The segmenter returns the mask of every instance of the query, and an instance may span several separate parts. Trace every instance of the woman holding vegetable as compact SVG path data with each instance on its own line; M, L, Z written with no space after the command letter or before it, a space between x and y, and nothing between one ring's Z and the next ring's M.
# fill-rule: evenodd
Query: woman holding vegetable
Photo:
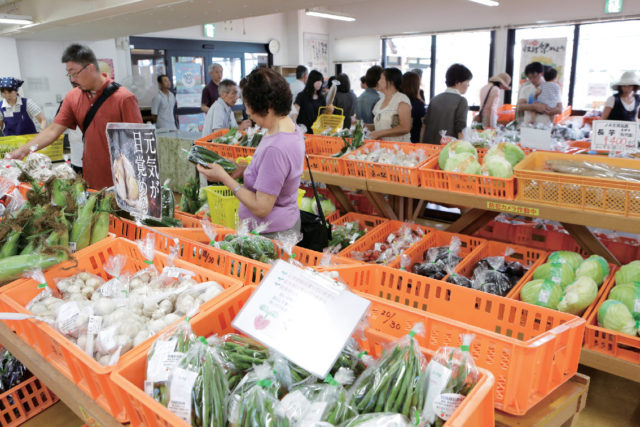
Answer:
M211 164L207 167L198 166L198 170L210 181L221 182L229 188L240 201L239 220L253 219L258 223L269 223L263 235L270 237L279 232L300 232L300 215L297 203L297 195L303 168L305 147L303 134L288 115L291 109L292 97L288 83L280 74L271 69L259 68L247 76L247 81L243 89L243 96L247 112L253 121L267 131L256 151L249 166L245 168L239 167L231 176L219 164ZM244 180L244 186L239 184L235 179L242 176Z

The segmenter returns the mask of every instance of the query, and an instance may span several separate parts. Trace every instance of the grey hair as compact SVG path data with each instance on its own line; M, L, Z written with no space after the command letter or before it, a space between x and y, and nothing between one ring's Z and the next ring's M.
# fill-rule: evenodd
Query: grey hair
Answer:
M218 67L222 69L222 65L218 63L213 63L208 66L208 73L212 73L215 69L216 68Z
M237 86L235 82L234 81L229 79L224 79L226 80L221 81L219 85L218 86L219 93L221 94L225 93L225 94L230 92L232 88Z

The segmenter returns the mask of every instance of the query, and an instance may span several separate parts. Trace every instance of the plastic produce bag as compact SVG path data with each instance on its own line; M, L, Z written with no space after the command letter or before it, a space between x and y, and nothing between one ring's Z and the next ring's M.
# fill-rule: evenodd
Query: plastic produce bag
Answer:
M555 251L549 255L548 262L552 263L556 262L569 264L568 265L575 271L583 260L582 256L577 253L569 251Z
M258 366L268 361L269 355L268 349L252 339L233 333L223 336L221 341L215 345L220 357L226 372L227 381L230 389L234 389L243 378L254 366Z
M338 357L331 370L329 373L335 377L338 371L342 368L346 368L353 372L356 377L360 375L372 362L372 358L368 356L367 352L362 350L357 341L352 336L348 341ZM342 382L343 385L348 383Z
M343 386L354 381L354 373L350 369L340 368L335 377L328 375L324 383L319 383L302 386L297 388L285 396L281 402L282 410L291 421L293 426L302 426L313 425L324 422L334 426L347 421L358 415L357 411L349 404L346 391Z
M413 265L413 272L417 274L439 280L443 279L447 274L457 266L461 259L458 255L461 246L461 242L459 238L454 236L451 240L449 246L435 247L429 248L425 255L425 262Z
M605 278L609 275L610 269L606 260L602 257L598 255L592 255L583 261L582 261L576 270L575 275L577 278L582 277L588 277L594 280L599 288L601 286Z
M269 239L258 234L266 228L267 224L263 224L255 227L253 231L249 233L249 221L244 221L238 228L236 235L227 235L223 241L212 243L214 247L265 263L269 263L278 259L277 249L274 243Z
M605 328L633 336L640 333L640 321L635 320L628 308L620 301L610 299L603 302L598 311L597 317L599 325Z
M548 308L556 309L563 296L563 290L561 286L549 279L538 279L527 282L520 291L520 297L522 301Z
M640 282L640 260L635 260L630 263L623 266L616 272L615 276L615 280L617 285L636 282Z
M386 238L384 242L375 243L373 248L361 253L357 252L352 253L353 258L366 262L386 265L393 261L407 249L424 237L424 231L420 228L414 229L407 225L403 225L397 232L389 234Z
M3 393L7 391L32 376L32 374L25 368L23 364L12 355L9 351L4 348L0 347L0 393Z
M564 288L575 280L575 274L573 269L569 263L563 262L551 261L551 256L548 262L536 268L533 275L533 279L540 280L548 279Z
M288 360L282 355L274 351L271 351L269 357L269 361L273 368L275 375L282 387L281 391L285 392L290 391L302 385L308 384L316 382L317 378L303 368Z
M438 419L446 421L453 413L459 404L475 385L478 379L478 371L474 361L469 352L470 347L474 334L461 334L462 345L458 348L454 347L440 347L430 362L426 370L427 393L422 410L420 421L432 424Z
M275 234L274 240L278 246L287 257L288 262L301 268L304 268L304 265L299 261L295 259L296 254L293 251L293 249L300 240L302 240L302 234L295 232L280 232Z
M334 225L332 231L332 238L329 242L328 247L336 247L343 249L352 244L365 234L366 231L360 229L358 221L354 221L339 225Z
M564 296L558 304L557 310L577 315L581 313L590 305L595 301L598 293L598 286L594 280L590 277L584 276L578 278L564 289Z
M223 369L214 350L209 347L205 339L201 338L192 345L190 349L186 352L170 374L168 387L169 393L168 409L193 426L213 427L226 425L226 415L225 400L228 390Z
M196 340L196 338L192 331L188 320L185 320L161 335L154 341L147 355L147 360L146 379L144 384L145 392L157 401L167 407L169 400L168 391L168 385L169 375L181 359L184 354L189 350Z
M124 274L123 270L127 262L126 256L122 255L115 255L110 258L107 261L104 265L104 271L112 277L112 278L97 289L100 295L105 297L114 298L124 296L129 293L129 284L128 275Z
M340 425L340 427L408 427L413 425L406 417L400 414L386 412L384 413L373 413L360 415Z
M136 241L137 247L144 258L144 262L149 265L148 267L137 272L134 276L134 278L144 276L145 281L149 283L158 277L158 271L153 262L155 255L155 233L149 233L143 238ZM150 276L147 279L146 275Z
M640 320L640 282L635 282L631 283L619 284L613 287L607 299L621 301L627 308L636 320Z
M424 334L424 325L420 323L415 325L409 334L392 343L383 353L379 360L366 370L362 374L350 389L351 404L359 413L388 412L400 413L408 417L414 413L416 409L423 407L425 395L424 377L425 359L421 352L414 334Z

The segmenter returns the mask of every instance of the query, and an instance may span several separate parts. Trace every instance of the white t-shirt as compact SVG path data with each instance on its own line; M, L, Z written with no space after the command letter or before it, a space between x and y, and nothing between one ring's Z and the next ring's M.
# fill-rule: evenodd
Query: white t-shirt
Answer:
M68 129L68 136L70 147L70 161L73 166L82 167L84 144L82 131L78 126L74 129Z
M290 83L290 89L292 93L292 98L295 103L296 96L305 88L305 83L297 79Z
M631 101L631 103L626 103L621 97L620 99L622 104L627 111L634 111L635 107L635 97L633 97ZM608 97L605 103L605 107L608 107L613 108L615 104L615 99L613 95L609 97Z
M376 103L373 109L374 121L375 130L386 130L391 129L399 125L398 107L400 103L406 103L411 109L411 103L409 99L404 93L396 92L389 101L388 105L383 108L382 107L385 98L383 97ZM410 142L410 132L403 135L383 138L381 139L384 140L402 142Z
M537 90L536 86L529 82L528 82L523 85L519 91L518 101L525 100L527 104L530 98L533 99ZM552 119L549 115L538 113L536 116L535 123L547 125L552 123ZM524 123L532 123L532 112L528 111L524 111Z

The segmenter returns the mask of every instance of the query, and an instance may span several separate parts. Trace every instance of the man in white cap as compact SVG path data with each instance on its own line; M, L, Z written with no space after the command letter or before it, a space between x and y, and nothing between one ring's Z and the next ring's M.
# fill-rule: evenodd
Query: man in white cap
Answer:
M605 101L605 108L601 118L605 120L637 121L640 104L640 95L636 93L640 87L640 79L636 73L632 71L628 71L623 74L619 80L611 85L612 89L617 91L618 93L611 96Z

